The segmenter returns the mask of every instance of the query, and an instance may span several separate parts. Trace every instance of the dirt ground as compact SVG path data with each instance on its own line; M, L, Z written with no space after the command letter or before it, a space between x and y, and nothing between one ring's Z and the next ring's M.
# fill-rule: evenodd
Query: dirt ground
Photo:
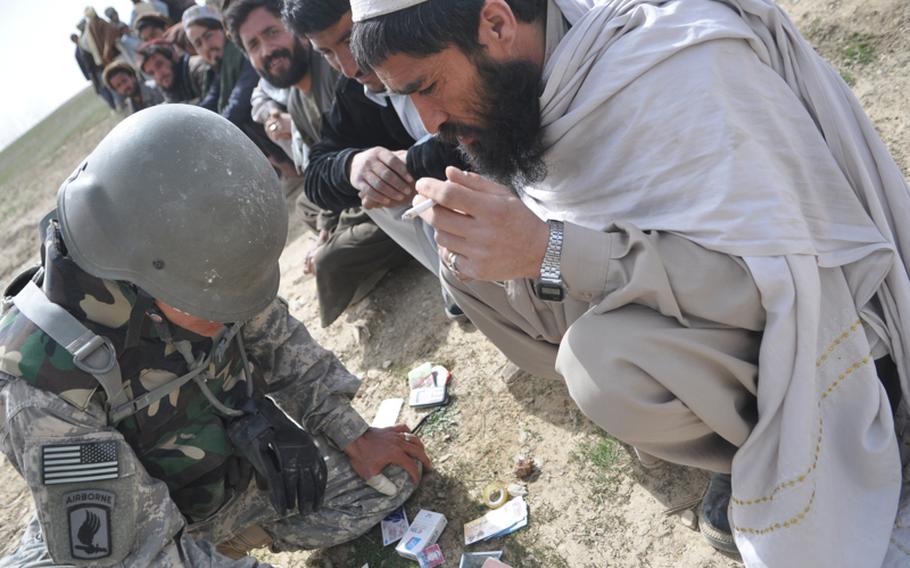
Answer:
M529 526L510 536L468 547L468 551L504 549L504 560L517 567L728 567L740 564L714 551L693 531L666 510L699 498L707 480L702 472L666 465L646 471L621 445L603 435L576 410L562 383L524 376L507 380L505 358L469 324L452 324L442 314L438 283L415 262L388 275L373 293L325 330L319 327L313 278L302 276L301 267L311 236L298 233L282 256L282 294L320 342L337 353L347 366L365 380L354 405L370 420L383 398L407 396L406 371L426 360L445 365L453 372L452 403L429 418L421 432L436 466L407 505L409 519L422 507L444 513L450 522L440 541L449 566L457 566L463 547L462 525L484 513L479 494L490 481L515 482L514 467L517 456L536 458L540 471L528 484ZM862 101L906 175L910 167L910 4L906 0L783 0L782 5L819 51L835 65ZM6 282L38 250L33 223L52 203L58 185L116 121L102 112L97 120L76 131L62 146L17 173L0 178L3 249L0 258L0 281ZM314 553L273 554L259 550L258 557L288 567L317 566L352 567L413 566L382 546L378 527L353 543ZM0 457L0 553L11 551L31 511L30 495L16 472ZM413 427L424 414L406 408L401 419Z

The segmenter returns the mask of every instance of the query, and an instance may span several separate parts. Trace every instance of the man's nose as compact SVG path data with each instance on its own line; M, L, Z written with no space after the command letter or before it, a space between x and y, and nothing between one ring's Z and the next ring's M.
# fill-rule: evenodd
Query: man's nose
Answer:
M427 100L419 95L411 95L411 98L427 131L434 134L438 132L440 126L446 122L449 118L448 113L440 106Z
M353 79L359 78L363 73L352 56L348 54L337 55L339 65L343 74L347 77Z

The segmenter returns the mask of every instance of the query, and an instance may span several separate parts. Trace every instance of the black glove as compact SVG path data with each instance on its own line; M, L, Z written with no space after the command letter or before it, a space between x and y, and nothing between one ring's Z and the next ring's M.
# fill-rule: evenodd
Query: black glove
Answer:
M327 469L323 458L312 437L281 410L271 398L264 398L250 401L244 406L245 415L232 421L228 427L228 434L237 454L248 461L254 469L259 487L268 490L270 500L275 510L282 515L296 510L301 513L318 509L322 502L327 480Z

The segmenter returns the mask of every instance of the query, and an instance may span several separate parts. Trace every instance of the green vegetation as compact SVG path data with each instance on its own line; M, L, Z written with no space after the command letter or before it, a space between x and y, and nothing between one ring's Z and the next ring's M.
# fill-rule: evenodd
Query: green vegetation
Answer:
M840 49L837 55L837 68L843 80L852 88L856 83L856 76L854 72L863 67L873 62L877 56L875 48L872 42L874 38L870 35L853 32L846 39L844 44Z
M623 476L629 473L629 463L622 445L614 439L605 435L597 434L580 443L570 455L570 463L576 466L582 478L590 485L592 498L597 505L602 505L613 496Z
M418 433L422 437L429 437L439 434L448 434L454 437L457 433L458 418L460 414L460 410L457 400L450 395L451 400L446 406L440 407L430 411Z
M89 87L80 92L11 144L0 152L0 187L6 186L21 174L31 171L43 160L53 155L56 150L73 138L75 134L96 124L110 114L108 108L102 99Z
M841 56L846 66L853 67L866 65L872 62L876 58L875 47L871 44L872 37L868 35L854 32L847 38L847 44L841 49Z

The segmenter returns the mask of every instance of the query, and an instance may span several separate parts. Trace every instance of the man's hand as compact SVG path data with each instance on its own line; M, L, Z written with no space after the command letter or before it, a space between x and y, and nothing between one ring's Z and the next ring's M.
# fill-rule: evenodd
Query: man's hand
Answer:
M420 472L415 461L420 461L426 470L432 467L421 440L415 435L410 433L410 429L406 425L400 424L386 428L371 428L360 437L346 447L344 451L349 457L353 468L364 480L368 480L381 473L387 465L395 464L407 471L415 484L420 481Z
M306 253L304 260L304 266L303 271L305 275L314 274L316 273L316 256L328 240L330 234L327 229L321 229L318 239Z
M423 178L417 182L416 189L420 196L435 201L435 206L421 214L421 218L436 229L436 240L440 248L440 256L448 266L452 253L456 254L457 276L463 279L498 281L525 278L538 279L549 236L548 225L527 208L512 191L475 173L465 172L453 167L447 167L447 181ZM424 200L417 196L415 204Z
M382 147L375 147L354 155L351 161L349 173L349 180L352 186L358 190L362 205L366 209L388 207L407 203L414 195L414 180L407 170L406 163L407 152L403 150L394 152Z
M281 111L277 109L273 109L270 113L264 124L265 130L268 137L273 141L277 142L283 139L289 139L292 137L291 120L289 113Z

